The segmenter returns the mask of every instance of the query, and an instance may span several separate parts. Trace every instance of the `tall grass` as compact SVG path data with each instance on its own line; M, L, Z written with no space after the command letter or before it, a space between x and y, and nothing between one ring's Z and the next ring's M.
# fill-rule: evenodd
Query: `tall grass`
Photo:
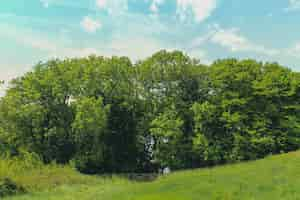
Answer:
M79 173L71 167L67 165L66 166L58 165L54 163L48 165L44 165L38 157L34 154L24 152L21 156L10 158L7 156L0 158L0 179L8 178L12 180L18 184L24 187L29 191L36 191L45 190L61 185L87 184L99 183L99 178L91 176L86 176Z
M63 185L52 190L35 192L21 196L17 196L7 199L18 200L69 200L73 199L88 200L185 200L280 200L295 200L300 199L300 151L282 155L273 156L257 161L223 166L214 168L184 171L178 172L162 177L155 181L150 183L137 183L122 181L121 180L101 182L94 184Z
M29 171L39 169L43 167L43 165L39 158L33 154L27 153L25 152L20 155L21 156L15 157L4 156L0 157L0 178L7 177L16 177L20 175L25 174Z

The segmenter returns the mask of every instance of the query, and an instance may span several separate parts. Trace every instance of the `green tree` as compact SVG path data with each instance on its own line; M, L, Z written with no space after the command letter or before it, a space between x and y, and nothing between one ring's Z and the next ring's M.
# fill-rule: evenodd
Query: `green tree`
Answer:
M183 135L182 131L183 121L178 115L173 107L168 109L156 117L151 123L151 127L150 132L153 137L155 143L153 151L153 155L156 162L162 167L181 168L181 161L178 157L177 153L179 149L179 140Z
M225 59L216 61L208 67L179 51L159 51L150 57L134 64L126 57L115 57L107 58L95 55L84 58L53 60L37 64L32 71L10 82L9 87L4 97L0 99L0 149L7 149L16 156L20 149L36 153L47 163L53 161L64 163L74 160L79 171L90 173L149 172L167 166L173 169L191 168L259 158L272 154L300 149L300 75L276 63L263 63L252 60Z
M74 142L77 148L76 153L76 167L81 171L86 173L90 173L103 172L105 157L104 159L105 144L103 140L106 129L107 123L107 115L109 107L107 106L105 107L101 98L97 99L93 97L92 98L84 97L78 100L75 100L74 105L76 114L72 126Z

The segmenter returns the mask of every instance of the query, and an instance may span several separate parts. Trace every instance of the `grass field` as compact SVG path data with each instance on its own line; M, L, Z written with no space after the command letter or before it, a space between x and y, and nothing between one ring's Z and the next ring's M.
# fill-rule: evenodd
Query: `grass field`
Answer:
M119 178L108 179L99 177L87 176L82 175L67 167L52 166L43 167L39 170L28 170L28 173L17 173L11 174L12 178L17 182L22 184L30 190L28 194L7 198L4 199L21 200L93 200L235 200L295 200L300 199L300 152L294 152L292 153L269 157L265 159L257 161L213 168L178 172L162 177L155 181L150 183L135 183ZM0 177L4 175L1 171L1 163L0 166Z

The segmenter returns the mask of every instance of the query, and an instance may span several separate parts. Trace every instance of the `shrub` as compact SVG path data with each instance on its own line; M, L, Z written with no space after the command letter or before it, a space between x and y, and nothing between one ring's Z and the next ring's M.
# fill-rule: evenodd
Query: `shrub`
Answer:
M2 197L14 195L22 193L25 193L25 189L21 186L16 183L15 182L8 178L3 178L5 179L0 180L0 197Z

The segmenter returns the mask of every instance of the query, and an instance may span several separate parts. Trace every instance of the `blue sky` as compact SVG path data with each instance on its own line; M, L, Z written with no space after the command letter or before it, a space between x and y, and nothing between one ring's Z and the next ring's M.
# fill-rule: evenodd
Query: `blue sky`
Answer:
M276 61L296 71L300 71L300 0L253 0L249 1L235 0L75 0L2 0L0 8L0 80L8 80L30 70L37 62L57 57L61 58L70 57L86 56L90 54L95 54L107 56L116 55L123 55L131 57L134 61L144 58L161 49L179 49L192 56L199 59L204 63L209 63L218 58L236 57L241 58L253 58L264 61Z

